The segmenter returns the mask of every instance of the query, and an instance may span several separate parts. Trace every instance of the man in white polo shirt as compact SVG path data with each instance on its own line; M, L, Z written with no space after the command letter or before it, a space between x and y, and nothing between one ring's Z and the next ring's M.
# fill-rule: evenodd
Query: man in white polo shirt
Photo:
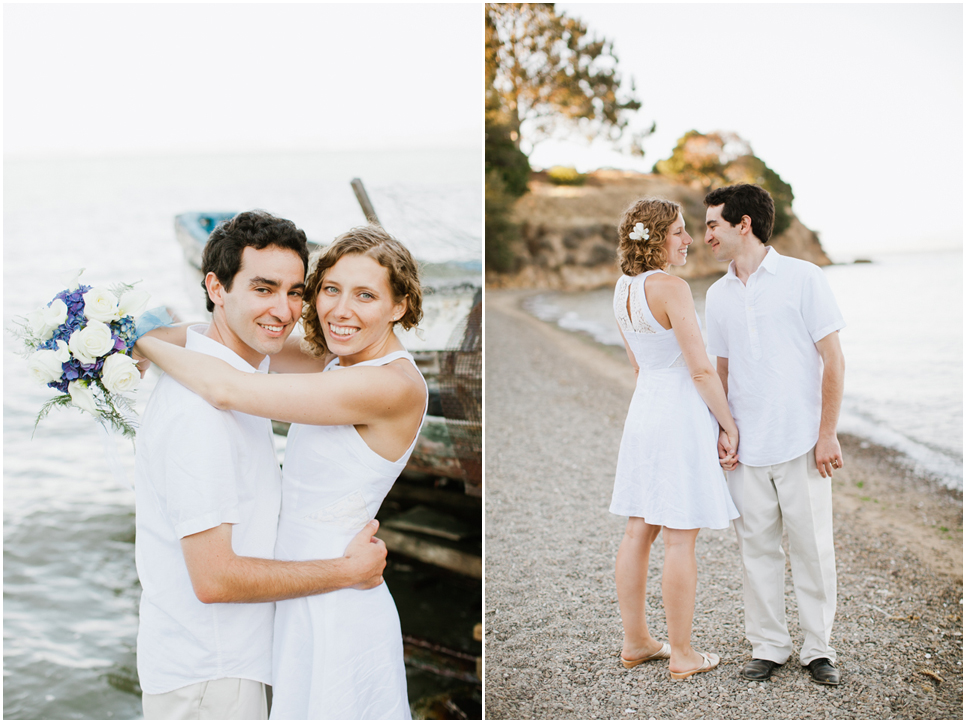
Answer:
M378 525L373 522L351 542L342 559L297 562L273 560L281 491L281 478L269 420L215 408L170 377L161 377L143 415L136 446L136 562L142 589L137 655L145 719L267 719L267 686L271 684L274 601L350 587L368 588L381 584L386 554L384 543L371 537ZM245 212L213 231L203 255L204 284L212 323L188 329L186 347L216 357L245 372L267 373L270 354L279 352L300 316L308 255L305 236L292 222L261 212Z
M844 465L836 430L844 385L844 360L837 333L845 324L822 270L808 262L780 255L768 245L774 222L774 204L769 194L757 185L741 184L711 191L704 200L707 207L705 240L717 260L731 260L727 274L712 285L707 294L706 307L709 354L717 356L717 368L740 434L737 462L725 463L731 495L742 517L734 521L744 570L745 629L754 657L740 670L742 678L766 681L794 652L785 619L783 528L788 534L792 574L804 639L799 658L817 684L838 685L841 679L829 641L836 605L836 574L833 542L831 476Z

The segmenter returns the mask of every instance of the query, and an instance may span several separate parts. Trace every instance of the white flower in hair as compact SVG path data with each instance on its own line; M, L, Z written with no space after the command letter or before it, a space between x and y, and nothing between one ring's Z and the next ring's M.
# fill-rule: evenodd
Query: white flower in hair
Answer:
M629 238L635 240L649 240L649 229L644 227L642 223L637 223L635 226L633 231L629 234Z

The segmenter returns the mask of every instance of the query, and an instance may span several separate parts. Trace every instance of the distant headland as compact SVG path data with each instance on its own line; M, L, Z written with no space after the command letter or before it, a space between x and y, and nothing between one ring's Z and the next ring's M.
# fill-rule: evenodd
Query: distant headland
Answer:
M621 213L634 200L648 196L670 199L682 204L687 228L694 239L685 267L672 267L671 272L688 279L725 273L728 265L716 261L703 242L705 213L704 190L657 175L615 170L600 170L585 175L580 185L554 184L547 172L533 172L528 191L513 207L513 220L520 225L521 239L514 246L515 272L502 273L486 270L486 284L496 288L537 288L580 290L612 285L621 274L616 261L617 234L616 226ZM771 242L779 253L807 260L821 266L832 264L822 248L817 234L806 227L791 213L791 225Z

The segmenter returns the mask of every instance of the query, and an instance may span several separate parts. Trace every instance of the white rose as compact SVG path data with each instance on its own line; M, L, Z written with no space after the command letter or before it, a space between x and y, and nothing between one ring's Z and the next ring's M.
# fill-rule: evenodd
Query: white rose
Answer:
M96 417L101 416L97 409L93 393L86 383L79 381L69 382L68 389L71 399L73 405L85 411L87 411Z
M110 322L119 319L118 301L114 294L105 288L93 288L83 295L85 304L84 311L86 318L102 322Z
M60 381L63 373L63 363L69 360L70 356L67 345L62 341L58 341L58 350L39 350L28 358L29 372L35 380L43 384Z
M71 334L68 344L68 348L75 358L83 365L93 364L97 358L106 354L114 348L115 342L109 327L100 321L91 320L85 327Z
M77 272L70 276L65 276L65 289L69 291L73 291L78 288L80 284L79 279L85 269L81 267Z
M68 309L65 303L60 299L55 299L51 304L28 314L27 319L32 334L42 342L48 340L52 335L54 330L66 321Z
M135 317L141 314L145 309L150 298L148 293L140 290L132 289L124 294L121 298L119 304L119 312L121 316L130 316Z
M105 359L101 374L102 381L109 391L115 393L132 391L137 387L141 379L139 371L132 357L119 353L113 353Z

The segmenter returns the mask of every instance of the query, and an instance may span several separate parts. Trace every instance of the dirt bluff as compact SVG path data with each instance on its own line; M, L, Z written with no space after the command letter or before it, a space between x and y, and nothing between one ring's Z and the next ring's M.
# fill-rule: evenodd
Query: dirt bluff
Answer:
M549 183L543 174L535 173L530 182L530 191L517 202L514 209L514 220L521 225L521 240L514 249L519 265L517 272L502 274L487 271L487 284L496 287L521 287L577 290L612 285L620 275L616 260L616 225L623 210L634 200L648 196L666 198L682 204L688 231L694 239L685 267L672 267L671 272L688 279L725 272L728 264L717 262L703 242L705 210L703 190L674 182L655 175L618 171L598 171L588 175L583 186L560 186ZM808 260L821 266L832 263L822 249L817 235L794 217L791 226L771 242L779 253Z

